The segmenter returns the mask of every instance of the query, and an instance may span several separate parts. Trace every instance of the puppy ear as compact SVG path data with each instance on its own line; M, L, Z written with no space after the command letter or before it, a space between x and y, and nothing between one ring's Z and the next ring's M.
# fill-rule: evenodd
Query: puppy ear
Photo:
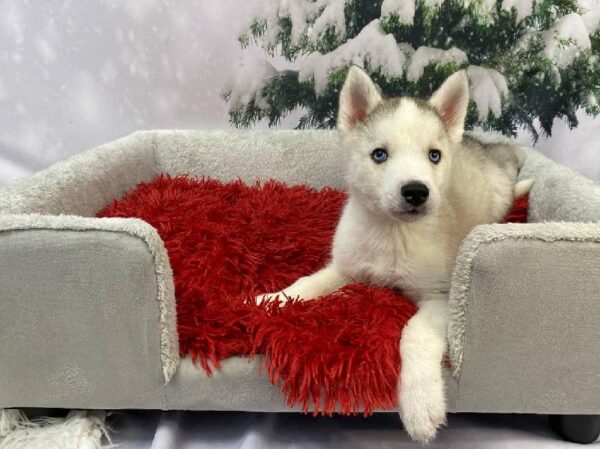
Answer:
M465 70L460 70L452 75L443 83L439 89L434 92L429 101L429 102L439 113L447 128L451 138L455 143L461 140L464 129L464 122L467 110L469 99L468 80Z
M368 115L382 100L379 90L365 71L358 67L353 65L350 68L340 94L337 124L338 130L347 131L351 130L364 121Z

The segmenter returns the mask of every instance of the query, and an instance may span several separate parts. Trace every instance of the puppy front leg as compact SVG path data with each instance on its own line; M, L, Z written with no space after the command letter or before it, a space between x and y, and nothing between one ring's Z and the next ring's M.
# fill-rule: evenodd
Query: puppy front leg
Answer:
M280 301L284 302L288 299L298 298L304 300L313 299L330 293L348 284L351 281L345 276L332 264L320 270L309 276L302 277L291 285L280 292L263 294L257 297L257 302L259 303L273 299L278 295Z
M406 430L412 439L425 443L429 442L435 435L439 427L446 422L446 401L442 373L442 359L447 347L447 326L448 320L447 297L442 294L435 294L427 297L418 304L419 310L409 321L403 330L400 343L401 367L399 386L399 403L400 417Z

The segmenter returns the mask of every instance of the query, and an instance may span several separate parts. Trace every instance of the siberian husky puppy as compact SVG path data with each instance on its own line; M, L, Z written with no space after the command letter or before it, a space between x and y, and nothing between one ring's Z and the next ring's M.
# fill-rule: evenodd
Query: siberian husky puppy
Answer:
M442 359L447 347L446 335L448 320L447 302L453 265L462 240L475 225L501 221L517 196L526 193L532 185L530 180L517 182L520 160L516 145L502 141L492 143L479 140L475 135L463 132L469 98L467 77L464 71L455 72L428 100L405 97L385 99L368 75L355 65L349 71L340 95L337 127L345 152L345 160L339 161L346 171L349 196L335 233L331 261L325 268L296 282L281 292L260 295L259 300L295 298L309 299L328 294L349 283L360 282L399 289L416 302L418 311L405 326L400 343L402 363L398 393L401 420L412 439L429 442L445 421L446 404L442 370Z

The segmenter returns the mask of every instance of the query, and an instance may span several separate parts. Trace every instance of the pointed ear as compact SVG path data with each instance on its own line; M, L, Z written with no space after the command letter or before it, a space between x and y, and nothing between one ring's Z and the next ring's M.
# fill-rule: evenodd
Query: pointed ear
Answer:
M347 131L351 130L364 121L368 115L382 100L379 90L365 71L358 67L353 65L350 68L340 94L338 115L337 122L337 128L343 131Z
M430 105L434 107L439 113L447 128L451 138L455 143L461 140L464 129L464 122L467 110L469 99L468 80L465 70L460 70L449 77L441 86L438 90L434 92L429 101Z

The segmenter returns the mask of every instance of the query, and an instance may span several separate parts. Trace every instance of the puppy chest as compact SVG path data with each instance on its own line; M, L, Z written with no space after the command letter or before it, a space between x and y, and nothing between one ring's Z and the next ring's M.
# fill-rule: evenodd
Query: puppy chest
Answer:
M336 261L346 274L356 281L361 282L404 289L419 289L424 288L431 284L445 281L448 277L448 272L445 261L444 245L432 243L406 242L400 239L387 239L383 241L363 240L356 238L353 245L350 241L347 247L338 252Z

